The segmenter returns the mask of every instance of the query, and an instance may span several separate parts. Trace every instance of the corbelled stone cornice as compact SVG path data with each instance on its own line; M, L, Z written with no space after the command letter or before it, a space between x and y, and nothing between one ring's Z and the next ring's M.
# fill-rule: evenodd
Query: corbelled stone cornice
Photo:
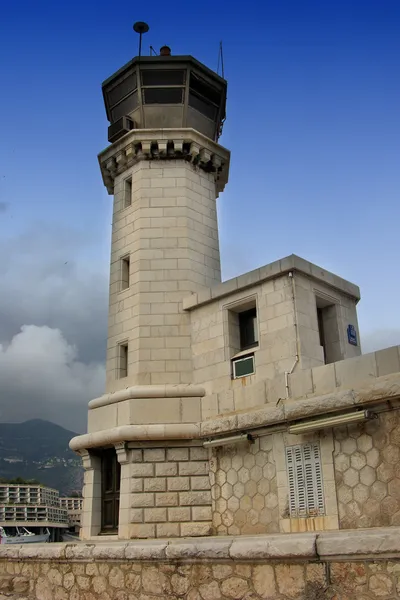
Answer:
M214 174L218 194L222 192L228 180L230 155L229 151L192 128L169 129L143 129L133 130L99 154L98 158L105 186L110 194L114 194L114 185L115 177L140 160L161 160L180 159L190 162L193 166Z

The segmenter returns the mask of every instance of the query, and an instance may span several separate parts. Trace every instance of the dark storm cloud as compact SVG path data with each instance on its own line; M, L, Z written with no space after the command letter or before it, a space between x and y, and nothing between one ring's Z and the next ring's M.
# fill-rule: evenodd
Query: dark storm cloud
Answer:
M20 421L35 417L49 419L74 430L83 431L85 427L87 401L103 392L108 288L107 264L99 265L90 258L91 250L84 235L68 230L39 226L20 236L0 241L0 279L1 283L0 306L0 421Z

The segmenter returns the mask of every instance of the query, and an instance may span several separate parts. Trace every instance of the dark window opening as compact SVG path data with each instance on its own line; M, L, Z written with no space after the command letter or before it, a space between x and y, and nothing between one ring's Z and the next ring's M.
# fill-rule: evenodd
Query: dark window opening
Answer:
M102 533L113 533L118 531L119 517L120 489L121 470L115 449L103 450L101 454L102 507L101 520L101 529Z
M108 96L109 104L112 107L119 102L126 96L135 90L137 86L136 73L132 73L121 82L116 85L113 89L108 92Z
M203 79L192 73L190 77L190 90L195 92L199 95L207 99L214 104L219 105L221 98L221 94L219 90L213 87L209 84Z
M326 354L325 337L324 332L323 313L323 309L318 307L317 308L317 313L318 325L320 344L323 348L324 362L326 365Z
M217 115L218 108L206 99L199 96L191 91L190 90L189 97L189 106L197 110L209 119L214 120L216 119Z
M132 203L132 179L125 179L124 186L124 208L128 208Z
M132 205L132 180L131 178L124 181L124 207L126 208Z
M323 351L323 359L325 364L329 364L344 359L342 352L340 340L338 313L338 306L327 299L320 297L316 297L317 320L318 324L319 340L320 345Z
M112 121L114 122L118 119L124 116L128 115L132 112L139 106L137 90L135 92L131 94L124 99L114 107L113 107L111 111Z
M119 344L119 364L118 368L119 374L119 378L122 378L127 377L128 371L128 342Z
M142 86L164 86L183 85L185 82L185 72L180 70L147 70L142 70Z
M144 94L144 104L182 104L183 100L183 88L148 88L143 90Z
M252 308L238 314L239 323L240 343L240 349L243 350L256 346L258 342L257 315L256 308Z
M129 288L130 282L130 258L131 257L127 256L121 259L121 290L125 290L125 289Z

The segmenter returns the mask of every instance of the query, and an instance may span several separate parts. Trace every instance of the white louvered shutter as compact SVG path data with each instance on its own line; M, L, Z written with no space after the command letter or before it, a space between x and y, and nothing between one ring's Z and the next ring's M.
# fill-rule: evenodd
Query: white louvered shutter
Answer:
M324 510L323 482L322 477L322 469L320 457L320 449L318 443L311 443L307 444L292 446L286 448L286 455L289 490L289 508L291 517L305 517L323 514Z

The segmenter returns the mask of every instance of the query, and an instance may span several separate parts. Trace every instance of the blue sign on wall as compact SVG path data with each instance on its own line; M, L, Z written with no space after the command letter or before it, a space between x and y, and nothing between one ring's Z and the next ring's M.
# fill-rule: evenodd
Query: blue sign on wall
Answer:
M347 328L347 330L348 340L349 344L356 346L358 345L357 338L357 333L355 328L353 325L349 324Z

